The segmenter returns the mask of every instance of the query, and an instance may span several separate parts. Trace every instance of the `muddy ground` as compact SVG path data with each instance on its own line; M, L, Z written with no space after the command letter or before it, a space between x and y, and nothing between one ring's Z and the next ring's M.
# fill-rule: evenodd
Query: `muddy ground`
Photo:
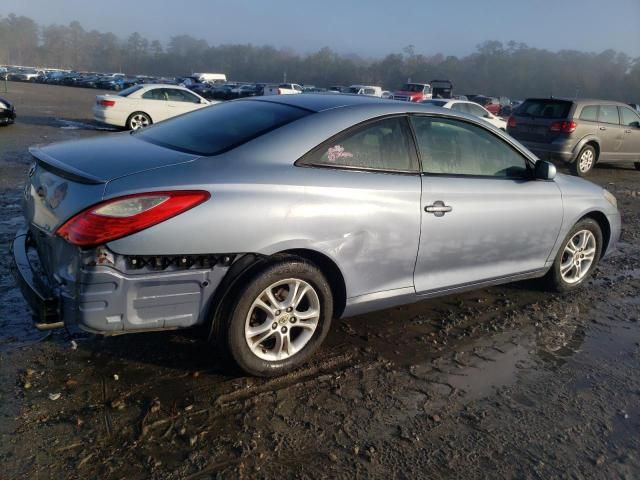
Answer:
M604 260L587 286L577 293L562 295L547 294L534 281L462 294L335 322L329 338L312 363L290 376L269 380L241 377L224 366L211 347L194 333L160 333L104 338L74 330L34 331L24 302L10 277L8 243L20 223L19 193L29 162L28 145L110 133L95 129L90 119L95 90L11 83L6 97L15 102L19 117L17 125L0 129L0 466L0 478L141 478L174 479L239 478L640 478L640 172L630 167L598 167L590 178L617 195L625 226L619 250Z

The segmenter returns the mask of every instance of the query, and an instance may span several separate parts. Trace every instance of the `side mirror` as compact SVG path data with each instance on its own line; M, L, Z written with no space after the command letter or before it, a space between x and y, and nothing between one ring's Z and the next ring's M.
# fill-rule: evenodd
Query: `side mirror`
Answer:
M555 178L557 172L556 168L554 164L550 162L542 160L538 160L535 165L534 175L536 179L545 180L551 180Z

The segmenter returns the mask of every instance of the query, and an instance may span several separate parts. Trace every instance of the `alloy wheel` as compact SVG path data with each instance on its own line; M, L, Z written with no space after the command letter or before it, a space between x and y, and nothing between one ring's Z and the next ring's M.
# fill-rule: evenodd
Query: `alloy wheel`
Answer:
M586 149L581 153L579 161L579 167L582 172L587 172L592 168L594 161L594 152L590 149Z
M132 131L133 130L135 130L146 127L150 125L150 121L148 117L145 115L141 114L137 114L132 117L130 123Z
M271 361L283 360L290 357L303 349L311 339L320 321L320 302L317 292L309 283L300 279L290 278L273 283L259 294L250 307L245 322L245 340L253 354L264 360Z
M580 281L585 277L594 261L597 248L596 239L593 233L589 230L580 230L573 235L564 248L560 265L560 273L564 281L569 284L574 284Z

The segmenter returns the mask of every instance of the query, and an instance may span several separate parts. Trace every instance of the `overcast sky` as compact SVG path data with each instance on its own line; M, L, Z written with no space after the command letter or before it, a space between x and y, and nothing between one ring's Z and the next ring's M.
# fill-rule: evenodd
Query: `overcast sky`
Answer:
M150 40L157 39L166 42L171 36L184 33L207 40L212 45L223 43L246 43L287 47L303 54L327 46L341 53L354 53L369 57L377 57L400 51L407 45L414 44L416 53L464 55L472 52L484 40L516 41L551 50L570 49L599 52L610 48L640 58L640 0L410 0L396 1L362 0L358 1L338 0L80 0L0 0L0 16L12 13L31 17L40 24L66 24L76 19L88 30L111 31L124 38L136 30Z

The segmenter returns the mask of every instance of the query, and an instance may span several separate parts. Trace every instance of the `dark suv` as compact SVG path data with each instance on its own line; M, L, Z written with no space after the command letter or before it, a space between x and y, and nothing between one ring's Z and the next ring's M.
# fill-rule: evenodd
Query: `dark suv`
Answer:
M570 163L572 173L579 176L585 176L598 161L607 162L634 162L635 167L640 170L640 115L624 103L602 100L580 99L555 99L532 98L527 100L514 111L508 121L507 132L527 147L539 157L543 159L560 160Z

